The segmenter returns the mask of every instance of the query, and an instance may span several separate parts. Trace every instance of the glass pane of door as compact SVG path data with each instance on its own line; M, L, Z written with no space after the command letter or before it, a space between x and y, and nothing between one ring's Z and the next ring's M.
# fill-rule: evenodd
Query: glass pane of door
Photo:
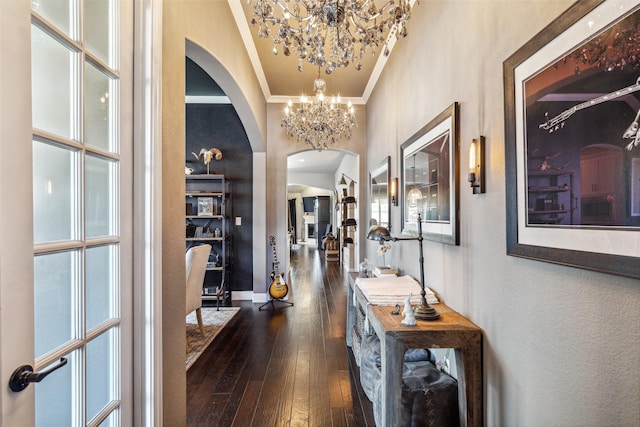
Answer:
M115 299L118 293L116 262L118 257L116 245L107 245L87 249L86 256L86 328L89 333L97 326L117 316L115 312L116 303Z
M85 202L86 232L87 238L113 236L116 228L115 219L114 187L116 170L115 165L113 161L94 156L87 155L85 160L86 192Z
M86 351L87 383L87 420L91 420L108 404L117 398L116 389L113 385L113 379L116 375L116 361L114 357L117 338L117 332L115 328L111 328L107 332L103 333L87 344Z
M79 351L74 351L66 356L68 362L66 366L53 372L35 388L36 414L36 426L41 427L50 427L71 426L78 425L77 419L79 418L78 414L74 414L74 405L72 396L78 392L74 388L74 384L76 384L77 374L79 367ZM48 404L55 401L55 405Z
M77 337L77 321L75 312L77 295L76 291L78 279L78 251L64 251L35 256L34 263L35 335L35 353L36 359L50 352Z
M48 20L57 28L69 36L73 36L72 31L71 11L77 1L74 0L34 0L31 2L33 11Z
M84 111L85 129L84 140L86 144L104 150L115 152L115 148L110 145L116 141L114 137L112 121L113 117L111 105L118 101L114 99L114 88L115 82L88 61L85 66L85 94Z
M72 139L76 137L74 133L74 104L75 89L73 79L77 61L77 54L35 24L32 28L32 119L33 127L65 138Z
M40 243L78 239L78 204L76 184L79 176L77 156L77 152L71 149L38 141L33 141L33 166L34 239L36 244Z
M103 0L85 0L84 4L85 8L85 42L88 51L96 56L103 62L112 67L114 67L113 61L114 57L113 53L114 43L111 42L112 34L112 25L113 15L117 12L113 8L117 6L117 3Z

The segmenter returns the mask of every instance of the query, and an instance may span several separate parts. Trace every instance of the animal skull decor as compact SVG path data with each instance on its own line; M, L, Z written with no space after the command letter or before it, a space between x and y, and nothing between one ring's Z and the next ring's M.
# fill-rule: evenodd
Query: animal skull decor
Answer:
M218 160L218 161L222 159L222 151L217 148L209 148L211 149L202 148L199 154L192 152L197 160L203 160L205 165L207 166L207 174L211 173L209 165L212 159Z

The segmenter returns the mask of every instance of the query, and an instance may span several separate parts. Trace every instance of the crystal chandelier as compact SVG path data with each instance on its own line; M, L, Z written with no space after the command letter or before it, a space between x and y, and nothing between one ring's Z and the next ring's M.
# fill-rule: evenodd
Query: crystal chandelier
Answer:
M260 39L272 37L274 42L273 53L277 55L280 48L285 56L295 55L298 59L298 70L302 72L304 60L315 66L323 67L328 74L340 67L346 67L355 62L357 71L363 67L360 62L369 49L374 57L377 49L384 45L383 55L388 56L387 33L391 32L397 38L407 36L406 26L411 14L411 0L388 0L381 7L377 7L374 0L327 0L323 1L299 0L255 0L251 25L258 27L257 34ZM250 5L254 0L246 0Z
M351 136L351 130L356 124L354 109L350 100L345 107L342 103L340 96L328 98L324 95L326 84L324 80L318 77L314 82L315 96L309 97L302 95L299 104L294 105L290 99L280 125L286 130L289 137L308 144L314 149L320 151L327 148L331 144L342 139L348 140Z

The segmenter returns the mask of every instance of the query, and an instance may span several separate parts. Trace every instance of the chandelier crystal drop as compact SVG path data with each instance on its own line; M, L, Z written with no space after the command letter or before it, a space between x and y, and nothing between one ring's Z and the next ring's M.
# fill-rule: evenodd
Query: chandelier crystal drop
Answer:
M295 55L298 59L298 70L302 72L304 61L324 69L329 74L339 68L346 67L353 63L358 71L362 68L361 61L368 50L374 57L378 48L384 47L382 51L385 56L389 56L388 33L398 38L407 36L406 25L411 15L411 0L389 0L379 8L374 0L332 0L322 1L300 0L247 0L248 5L254 3L251 25L257 27L257 37L262 38L273 38L273 53L277 55L280 50L286 56Z
M356 124L354 108L350 100L345 107L340 96L325 97L326 82L319 78L314 81L315 96L308 97L303 94L300 98L299 104L294 105L290 99L280 125L286 130L288 136L309 145L314 149L320 151L327 148L329 144L333 144L343 139L348 141L351 137L351 130Z

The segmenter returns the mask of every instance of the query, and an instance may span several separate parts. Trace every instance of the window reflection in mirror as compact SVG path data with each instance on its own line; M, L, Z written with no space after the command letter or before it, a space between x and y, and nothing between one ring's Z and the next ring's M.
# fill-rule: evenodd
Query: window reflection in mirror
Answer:
M388 156L370 171L370 208L369 210L370 226L379 225L386 227L390 229L390 196L389 192L390 174L390 157Z

